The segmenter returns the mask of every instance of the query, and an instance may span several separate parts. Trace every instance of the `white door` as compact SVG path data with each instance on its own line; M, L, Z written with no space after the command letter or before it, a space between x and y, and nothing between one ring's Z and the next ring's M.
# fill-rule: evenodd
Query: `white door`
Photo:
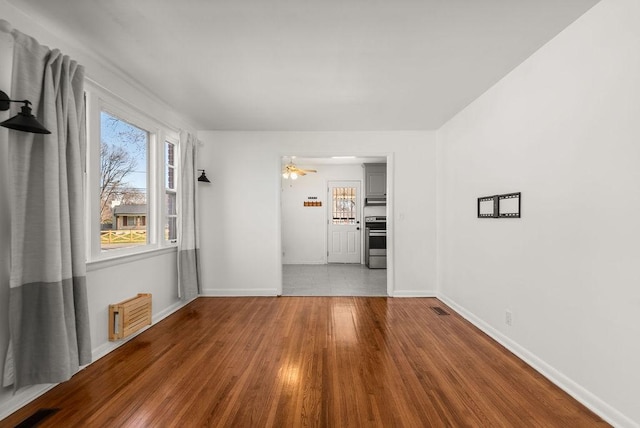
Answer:
M327 263L361 263L361 236L362 228L360 222L360 181L328 181L328 234Z

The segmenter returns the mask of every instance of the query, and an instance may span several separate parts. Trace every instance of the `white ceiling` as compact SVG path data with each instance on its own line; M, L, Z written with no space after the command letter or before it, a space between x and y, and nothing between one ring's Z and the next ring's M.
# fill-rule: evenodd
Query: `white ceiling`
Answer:
M103 56L171 106L185 113L200 129L217 130L339 131L346 130L435 130L595 4L598 0L190 0L9 0L17 7L57 34L71 38Z

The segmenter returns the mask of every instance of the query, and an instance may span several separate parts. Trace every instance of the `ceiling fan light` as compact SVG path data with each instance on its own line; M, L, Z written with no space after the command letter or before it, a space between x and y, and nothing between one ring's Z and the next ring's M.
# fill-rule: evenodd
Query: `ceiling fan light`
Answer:
M290 178L293 180L296 180L298 178L298 174L294 172L290 174Z
M287 171L283 172L282 176L284 179L288 179L289 177L289 173L290 172Z

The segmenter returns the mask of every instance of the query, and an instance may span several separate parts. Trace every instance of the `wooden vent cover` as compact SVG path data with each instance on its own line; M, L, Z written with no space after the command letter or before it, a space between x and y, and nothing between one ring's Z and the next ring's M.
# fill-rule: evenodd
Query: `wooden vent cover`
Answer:
M116 304L109 305L109 340L113 341L124 338L147 326L152 324L152 294L138 294L137 296Z

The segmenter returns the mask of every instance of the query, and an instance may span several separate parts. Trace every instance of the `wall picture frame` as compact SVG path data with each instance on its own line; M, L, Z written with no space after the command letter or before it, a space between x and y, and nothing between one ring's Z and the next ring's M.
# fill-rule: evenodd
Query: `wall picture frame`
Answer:
M477 198L477 218L521 218L521 192L515 192L513 193L501 194L499 195L485 196Z

